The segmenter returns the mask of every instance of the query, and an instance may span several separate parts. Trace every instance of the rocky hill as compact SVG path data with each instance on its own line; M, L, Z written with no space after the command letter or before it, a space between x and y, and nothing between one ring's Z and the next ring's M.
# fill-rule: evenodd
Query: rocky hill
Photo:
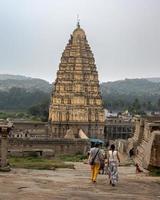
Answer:
M160 78L156 77L158 78L148 78L146 79L152 82L160 82Z
M121 110L126 109L132 105L136 98L136 104L138 98L138 102L144 109L151 110L154 108L156 109L160 109L160 78L147 78L145 79L127 79L118 81L101 83L100 87L101 89L104 106L112 110ZM14 108L15 109L19 108L21 109L25 109L31 106L39 104L45 101L49 101L51 92L52 85L48 82L44 80L40 79L16 75L6 75L0 74L0 109L10 109Z
M8 91L12 88L22 88L29 92L37 90L42 91L47 93L51 91L51 84L48 82L44 80L36 78L32 78L18 75L14 75L0 74L0 90L3 91Z
M11 75L1 74L0 77L0 110L26 110L32 106L37 105L38 105L45 102L49 102L51 90L51 84L48 82L44 80L36 78L32 78L18 75Z
M149 110L151 111L156 110L160 110L160 83L156 77L156 82L155 79L147 80L149 79L128 79L112 82L103 83L101 84L101 88L102 96L105 107L111 110L122 110L131 108L135 107L135 106L144 111L145 110Z
M102 83L101 85L101 89L103 96L110 94L128 95L135 96L150 95L154 95L159 94L160 96L160 80L158 83L158 79L155 80L155 79L126 79L124 80L118 80L120 81Z

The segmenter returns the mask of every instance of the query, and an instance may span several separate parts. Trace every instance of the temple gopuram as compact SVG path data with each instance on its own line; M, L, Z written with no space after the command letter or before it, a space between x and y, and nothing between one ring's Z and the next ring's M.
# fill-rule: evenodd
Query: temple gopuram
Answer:
M52 138L65 138L66 134L69 133L76 138L78 138L80 133L82 133L91 138L104 138L104 127L105 117L100 90L98 77L98 73L96 68L94 56L88 43L85 32L80 26L79 21L76 28L73 32L66 47L62 55L58 70L57 75L53 88L49 112L49 121L51 125Z

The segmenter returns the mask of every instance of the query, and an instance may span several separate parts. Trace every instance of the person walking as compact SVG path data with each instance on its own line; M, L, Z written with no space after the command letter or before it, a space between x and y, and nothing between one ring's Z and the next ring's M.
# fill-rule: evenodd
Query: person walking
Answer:
M102 157L101 162L100 160L100 165L99 174L103 174L101 175L105 174L105 165L106 153L104 147L103 149L101 145L101 151L103 156Z
M115 146L116 145L112 144L108 153L108 157L107 155L108 161L108 172L110 183L111 184L113 185L111 186L115 186L115 185L118 181L118 161L120 164L120 160L119 156L118 151L115 150Z
M100 144L98 143L97 142L93 148L91 148L89 158L89 163L91 167L91 179L93 183L96 183L97 177L98 173L99 175L100 164L103 159L103 155L100 148L99 147Z

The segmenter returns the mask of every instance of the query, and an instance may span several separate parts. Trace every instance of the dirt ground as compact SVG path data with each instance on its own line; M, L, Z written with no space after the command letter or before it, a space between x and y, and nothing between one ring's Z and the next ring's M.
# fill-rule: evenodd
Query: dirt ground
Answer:
M108 179L106 175L99 175L98 179L96 184L91 183L90 178L90 168L87 164L79 163L75 163L75 169L58 169L54 171L50 171L18 169L12 169L12 171L8 173L0 173L0 200L78 200L82 199L95 200L107 199L112 200L160 200L160 178L150 177L144 174L135 174L135 167L119 167L119 171L120 177L118 185L116 187L112 187L109 183Z

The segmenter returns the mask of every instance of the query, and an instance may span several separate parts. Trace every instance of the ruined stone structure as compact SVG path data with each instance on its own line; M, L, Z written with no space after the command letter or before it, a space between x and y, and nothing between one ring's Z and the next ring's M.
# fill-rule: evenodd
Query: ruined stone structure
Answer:
M54 85L53 95L52 93L50 108L49 113L49 120L51 124L52 134L52 138L63 138L66 134L68 129L72 129L76 138L80 130L82 130L88 137L103 138L105 117L103 108L102 104L102 100L99 87L98 75L93 54L87 41L85 33L78 23L77 28L73 32L67 45L62 55L61 60L57 74L57 78Z
M0 148L1 146L0 150L1 148L0 155L0 170L3 171L9 171L10 169L10 168L7 161L8 149L8 136L10 131L12 127L12 123L4 122L1 123L0 121Z
M149 117L141 118L137 117L136 120L136 127L135 132L133 137L128 140L128 152L132 149L134 150L134 154L135 154L134 158L135 162L136 163L140 166L146 169L150 168L151 167L160 167L160 117Z
M104 135L105 140L110 141L108 140L125 139L129 139L127 138L132 137L134 130L134 124L131 119L127 120L125 120L121 117L107 117L106 119Z
M5 127L3 122L3 129L1 123L0 125L0 159L2 155L2 166L4 162L4 159L6 163L7 154L14 156L20 157L23 156L32 156L53 157L60 154L73 155L78 153L85 154L86 154L88 149L90 145L88 139L87 139L71 137L69 133L68 137L63 138L52 138L51 135L50 129L48 125L48 123L41 122L27 121L19 121L15 120L10 123L13 124L12 130ZM73 130L68 129L68 133L69 132ZM2 151L4 153L2 154L1 153Z
M76 139L64 139L60 138L54 139L39 139L15 138L9 138L8 150L9 154L9 155L14 156L20 157L31 156L50 157L53 157L59 155L74 155L79 153L80 154L87 154L88 148L89 150L89 145L88 140Z
M34 121L21 121L14 120L10 121L13 123L13 128L10 132L9 137L12 138L33 138L42 139L46 139L51 137L50 129L49 128L48 123L44 122Z

